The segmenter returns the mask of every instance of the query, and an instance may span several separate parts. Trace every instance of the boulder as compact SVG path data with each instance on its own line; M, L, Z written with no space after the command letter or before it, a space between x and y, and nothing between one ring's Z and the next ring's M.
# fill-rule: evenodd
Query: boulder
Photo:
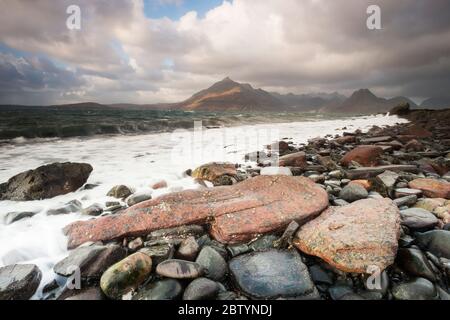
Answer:
M212 236L217 240L224 243L236 243L248 241L261 234L281 230L294 220L301 224L312 219L321 213L328 205L328 193L308 178L302 177L276 176L258 176L232 186L225 186L204 190L188 190L167 195L135 205L119 215L107 216L92 220L76 222L69 225L64 229L65 234L69 237L68 248L74 248L87 241L105 241L127 237L136 237L146 235L155 230L193 224L201 224L210 223Z
M409 103L405 102L404 102L393 108L389 111L390 115L394 115L403 116L409 114L410 110L410 106Z
M354 161L365 167L373 167L378 165L380 161L380 157L383 153L383 149L378 146L359 146L347 153L341 160L341 164L344 166L349 166L353 160Z
M0 300L28 300L34 295L40 283L42 277L42 273L36 265L11 265L0 268Z
M91 165L83 163L55 163L48 165L42 166L34 170L30 170L19 174L9 179L7 183L3 185L0 191L0 200L25 201L46 199L76 191L85 184L93 169Z
M431 198L441 198L450 199L450 183L445 181L436 180L432 179L420 178L409 182L409 188L415 189L422 190L425 196Z
M303 168L307 166L306 153L304 152L295 152L297 153L293 153L280 157L279 160L279 166L282 167L294 167Z
M242 255L232 259L229 264L232 279L243 293L252 298L261 299L293 298L306 299L317 299L319 295L315 286L311 279L308 269L297 252L293 250L288 251L272 250L262 252L258 252Z
M400 219L399 210L390 199L366 199L357 201L347 206L337 207L330 207L317 218L301 227L294 241L295 246L307 254L320 257L331 265L344 272L367 273L369 267L376 266L383 270L393 263L396 255L400 230Z
M100 280L100 286L105 295L112 299L119 299L124 295L135 289L149 277L152 269L152 259L146 254L138 252L129 256L110 267L102 276Z
M209 181L213 183L214 185L219 186L224 184L224 178L235 178L237 175L236 165L229 163L210 163L201 166L195 169L192 173L192 178L197 179ZM233 183L225 183L229 185Z
M122 247L118 245L100 246L102 245L91 245L93 246L80 247L70 252L69 256L57 263L54 267L54 272L62 276L67 277L71 276L74 272L75 267L79 268L81 279L99 279L106 270L112 265L125 258L126 256L126 250Z

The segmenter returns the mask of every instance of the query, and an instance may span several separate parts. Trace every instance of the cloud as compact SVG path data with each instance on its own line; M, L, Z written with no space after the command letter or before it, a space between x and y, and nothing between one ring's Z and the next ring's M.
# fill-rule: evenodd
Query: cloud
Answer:
M450 3L446 0L423 1L419 0L376 1L360 0L282 0L243 0L225 1L201 17L194 11L188 12L177 21L166 18L152 19L145 16L143 1L139 0L90 0L50 1L3 0L0 4L0 42L31 57L46 56L49 64L67 66L68 70L58 69L54 77L39 77L39 64L28 63L30 69L19 82L16 69L5 63L0 72L16 79L8 84L8 92L33 90L45 96L49 91L57 102L73 102L82 98L107 103L127 101L137 103L167 102L180 100L226 76L272 90L286 92L333 91L337 90L348 93L361 87L371 87L377 94L386 96L403 95L423 98L445 94L450 80L450 32ZM82 12L82 31L72 31L65 28L65 10L70 3L80 5ZM382 12L382 30L371 31L366 28L366 8L372 4L380 5ZM8 94L2 90L0 103L8 100ZM26 93L22 97L24 103L28 103ZM177 0L164 1L175 5Z

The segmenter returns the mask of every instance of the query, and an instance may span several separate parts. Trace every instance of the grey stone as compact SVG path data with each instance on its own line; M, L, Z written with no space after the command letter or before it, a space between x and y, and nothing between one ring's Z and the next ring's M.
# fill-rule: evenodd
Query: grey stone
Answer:
M300 256L295 250L289 251L283 251L272 249L264 252L256 252L238 256L230 261L229 265L232 277L237 286L247 295L254 298L265 299L288 298L313 299L319 298L318 292L311 279L307 268L303 263Z
M103 213L103 209L101 205L97 204L94 204L86 208L81 210L81 213L84 215L94 216L98 216L102 214Z
M7 225L8 225L26 218L30 218L36 215L38 213L36 212L9 212L11 213L7 213L4 219L4 223Z
M82 210L82 203L77 200L73 200L60 207L54 208L47 211L47 215L59 215L72 213L77 212Z
M402 248L398 250L396 261L398 265L411 276L420 277L426 278L431 281L435 281L436 277L431 268L430 264L425 256L419 249L409 248Z
M393 286L392 293L396 300L431 300L437 298L437 291L433 283L426 279L422 278L417 278L410 281Z
M177 258L184 260L193 261L195 260L198 254L200 248L195 238L196 237L190 236L182 241L177 252Z
M130 196L127 200L127 205L131 207L132 206L139 203L153 199L152 198L152 193L150 192L146 193L137 193Z
M209 300L215 298L219 291L219 287L217 283L209 279L205 278L198 278L193 281L189 284L184 292L183 296L183 300Z
M116 185L118 186L114 186L107 194L107 196L112 197L119 199L124 199L128 197L132 194L132 191L127 186L121 185Z
M165 261L164 261L159 264L156 269L156 273L162 276L175 279L194 279L199 277L203 275L204 271L203 269L199 264L194 262L175 259L170 259Z
M439 258L443 258L450 259L450 231L442 230L434 230L423 233L416 234L416 244L422 249L430 252Z
M404 225L411 229L428 229L432 228L438 224L438 220L435 215L426 210L419 208L409 208L411 209L401 210L400 213L402 221L402 225Z
M205 246L200 252L196 260L196 263L203 267L206 277L216 281L222 280L225 276L228 270L227 264L225 260L216 250L209 246Z
M343 188L339 195L340 198L350 203L358 200L365 199L368 197L368 193L366 189L360 185L358 184L353 183L348 185Z
M36 265L11 265L0 268L0 300L28 300L34 295L40 283L42 277L42 273Z
M183 291L182 286L178 280L172 279L164 279L150 284L141 289L138 293L133 296L132 300L174 300L180 297Z

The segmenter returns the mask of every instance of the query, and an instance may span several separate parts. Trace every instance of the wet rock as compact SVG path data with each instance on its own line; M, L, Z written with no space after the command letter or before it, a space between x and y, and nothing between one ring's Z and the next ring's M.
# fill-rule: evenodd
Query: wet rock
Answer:
M349 184L343 188L339 194L339 197L348 202L353 202L359 200L364 199L368 197L368 193L366 189L360 185L358 184Z
M152 269L152 259L147 255L139 252L129 256L110 267L102 276L100 282L101 288L105 295L112 299L119 299L124 295L135 289L147 279Z
M363 166L370 167L377 166L380 162L380 157L383 153L383 148L376 146L359 146L354 149L346 154L341 160L341 164L344 166L349 166L353 160Z
M197 237L203 235L205 231L204 227L200 225L184 225L172 228L160 229L152 232L147 236L147 240L152 240L164 238L170 239L171 238L180 238L184 239L193 236Z
M334 281L333 277L331 276L329 272L327 272L319 266L318 265L314 265L309 268L309 271L312 279L315 284L322 284L331 285L335 282Z
M93 169L89 164L79 163L69 163L55 163L21 173L9 179L0 192L0 200L25 201L46 199L69 193L75 191L84 185Z
M230 291L226 291L224 292L219 292L217 295L216 300L223 301L228 301L235 300L239 297L238 296L235 292Z
M408 206L413 206L417 201L417 196L415 195L409 195L411 196L407 196L403 197L393 200L397 207Z
M137 238L129 242L127 247L133 252L138 250L140 249L144 246L144 242L142 238L140 237Z
M72 213L81 211L82 209L82 203L77 200L73 200L60 207L55 208L48 210L46 214L50 216L55 215L60 215Z
M328 205L328 193L308 178L300 177L274 176L258 176L232 186L218 187L206 190L188 190L170 194L133 206L120 215L109 216L87 221L80 221L71 224L64 229L65 234L69 237L68 247L73 248L85 242L92 241L105 241L128 237L145 235L155 230L193 224L212 223L211 232L215 239L224 243L241 243L252 239L256 236L285 228L291 221L296 220L299 224L318 216Z
M249 248L254 251L261 251L269 249L274 248L275 242L279 239L274 235L266 235L261 237L250 243Z
M354 293L352 288L346 285L341 284L337 284L329 288L328 292L332 300L340 300L347 295L352 295L356 294Z
M246 244L242 244L238 245L228 246L227 249L232 258L233 257L249 252L250 250L249 246Z
M293 153L280 157L279 160L279 166L282 167L294 167L303 168L307 166L306 153L304 152L295 152L297 153Z
M158 265L162 262L173 257L174 253L174 248L172 244L164 243L165 244L154 245L140 249L139 252L141 252L151 257L154 266Z
M81 213L84 215L94 216L98 216L102 214L103 213L103 209L101 205L97 204L94 204L86 208L81 210Z
M127 186L123 185L116 185L118 186L114 186L107 194L107 196L112 197L119 199L124 199L128 197L132 194L132 191Z
M430 229L438 224L438 220L433 214L426 210L418 208L409 208L411 209L401 210L400 213L402 221L402 225L404 225L411 229Z
M75 272L75 268L79 268L81 279L99 279L104 272L112 265L126 257L126 250L120 246L116 245L103 246L97 245L91 245L93 246L80 247L70 252L69 256L57 263L54 267L54 272L62 276L67 277L71 276Z
M172 279L165 279L152 283L140 290L137 294L133 296L132 300L174 300L180 297L183 291L182 286L179 281Z
M303 263L299 255L296 251L279 251L274 249L263 252L258 252L242 255L232 259L229 264L232 277L238 287L247 295L254 298L263 299L290 298L317 299L319 295L311 279L307 268Z
M153 199L152 198L152 193L150 192L139 192L141 193L136 193L130 196L127 200L127 205L131 207L132 206L139 203Z
M422 233L418 233L416 236L416 244L422 249L430 252L436 256L445 258L450 259L450 231L442 230L435 230Z
M105 297L103 293L100 288L96 287L93 287L84 289L78 290L76 290L73 295L69 295L69 296L63 299L64 300L77 301L94 301L105 300ZM75 290L70 290L73 291Z
M34 295L40 283L42 277L42 273L36 265L11 265L0 268L0 300L28 300Z
M38 212L10 212L6 214L4 218L4 223L7 225L11 224L18 221L35 216Z
M177 258L178 258L182 260L194 261L195 260L200 249L200 248L196 240L193 236L187 238L182 241L179 248L177 252Z
M416 179L408 183L410 188L422 190L424 195L430 198L441 198L450 199L450 183L445 181L440 181L432 179Z
M393 286L392 293L396 300L431 300L437 298L437 291L433 283L426 279L422 278L417 278L410 281Z
M281 237L275 241L273 242L273 246L278 249L282 248L286 248L292 245L292 241L295 234L299 227L300 227L298 223L294 221L292 221L288 226Z
M215 298L219 291L219 287L217 283L209 279L205 278L198 278L193 281L189 284L184 292L183 296L183 300L210 300Z
M202 267L198 263L187 261L175 259L170 259L160 263L157 267L156 273L162 276L175 279L194 279L199 277L203 275L204 271Z
M192 177L196 179L206 180L212 182L216 186L223 185L223 177L236 177L237 173L236 166L230 163L209 163L196 168L192 173Z
M393 263L396 254L398 242L400 235L400 217L398 209L390 199L367 199L358 201L343 207L330 207L317 218L302 226L296 236L294 243L300 250L310 255L318 256L334 267L345 272L366 273L369 267L376 266L383 270Z
M200 265L203 269L206 277L216 281L221 281L225 276L227 272L227 264L224 258L215 250L211 247L205 246L200 252L195 262Z
M164 180L160 180L162 181L159 181L152 185L152 189L154 189L154 190L167 188L168 186L167 182Z
M290 168L284 167L264 167L263 169L262 167L260 174L264 176L273 176L278 175L291 176L293 175Z
M396 189L394 194L395 198L399 198L412 195L417 195L415 196L419 197L422 195L422 191L421 190L406 188L398 188L400 189Z
M396 260L398 265L411 276L420 277L426 278L431 281L435 281L436 277L427 259L423 253L419 249L409 248L403 248L399 249Z

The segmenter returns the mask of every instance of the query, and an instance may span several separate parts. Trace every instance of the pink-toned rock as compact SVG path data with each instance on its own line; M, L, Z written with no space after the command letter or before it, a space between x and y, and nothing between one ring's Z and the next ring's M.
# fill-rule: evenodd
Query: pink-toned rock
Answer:
M200 179L209 181L213 183L221 177L226 176L233 177L237 175L237 171L235 165L231 163L219 163L213 162L215 163L209 163L201 166L195 169L192 173L192 177L196 179Z
M450 199L450 183L445 181L440 181L432 179L426 179L422 178L420 179L416 179L408 183L410 188L415 189L422 190L425 196L431 198L441 198Z
M380 161L380 157L383 153L383 149L378 146L363 145L357 147L346 154L341 160L341 165L348 166L353 161L354 161L366 167L370 167L377 166Z
M428 130L416 124L413 124L406 128L406 129L404 132L404 134L413 136L416 138L427 138L432 136L432 133Z
M212 236L217 240L224 243L237 243L249 240L260 234L282 229L294 220L302 224L320 214L328 205L328 195L322 188L306 177L274 176L258 176L232 186L225 186L204 190L190 190L169 194L156 199L137 204L121 214L103 217L93 220L76 222L67 226L64 231L68 238L68 248L74 248L88 241L105 241L127 237L143 236L155 230L193 224L201 224L210 223Z
M335 142L342 145L353 143L357 142L356 141L356 136L348 135L350 136L344 136L334 139Z
M159 181L154 184L153 183L152 189L156 190L159 189L167 188L168 186L167 182L164 180L160 180L162 181Z
M306 152L298 152L286 155L279 158L279 166L284 167L296 167L303 168L307 166L306 156Z
M418 141L415 139L414 139L410 141L405 145L405 149L408 151L414 151L418 152L426 150L422 143Z
M367 273L369 268L375 266L383 270L394 262L397 250L400 233L400 215L397 206L389 199L364 199L342 207L330 207L317 218L301 227L294 241L295 246L305 253L319 257L331 265L345 272Z

